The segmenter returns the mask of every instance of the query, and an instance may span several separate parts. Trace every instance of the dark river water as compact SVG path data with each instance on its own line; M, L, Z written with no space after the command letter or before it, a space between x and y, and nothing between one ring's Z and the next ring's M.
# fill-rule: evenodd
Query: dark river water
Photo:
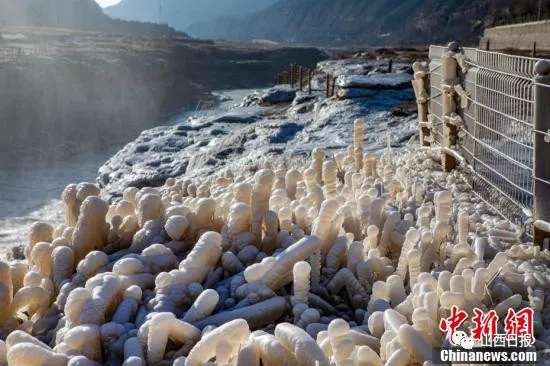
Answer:
M60 196L66 185L86 181L95 181L98 168L127 143L135 139L140 132L140 128L128 128L128 136L114 142L103 139L96 139L92 136L83 136L77 141L70 143L61 140L56 146L35 144L22 147L20 143L0 147L0 253L11 246L25 243L29 226L38 220L55 224L63 222L63 211ZM195 113L211 113L227 109L253 90L232 90L218 93L230 99L220 103L216 108L205 110L183 110L175 114L151 123L148 127L185 122L189 116Z

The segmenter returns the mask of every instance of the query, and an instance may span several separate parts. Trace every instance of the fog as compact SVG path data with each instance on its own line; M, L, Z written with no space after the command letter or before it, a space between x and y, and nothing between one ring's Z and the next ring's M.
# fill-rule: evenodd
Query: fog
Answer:
M318 62L325 55L314 49L264 49L222 46L178 40L161 40L100 33L77 32L57 29L5 27L0 29L0 176L0 247L21 244L25 239L25 230L35 221L61 220L59 198L66 184L95 180L99 167L126 144L136 138L142 130L167 123L171 117L196 108L198 101L212 101L211 90L222 89L261 87L269 84L273 76L292 62L304 64Z
M158 86L158 94L153 96L154 84L159 85L161 81L140 84L136 69L127 65L111 66L95 58L93 66L88 58L23 56L12 62L0 62L0 191L0 244L16 244L13 240L22 240L17 230L36 220L55 220L59 215L58 199L64 187L71 182L94 181L98 167L119 149L138 135L143 129L165 122L163 106L168 89ZM180 102L183 109L188 99L182 95Z

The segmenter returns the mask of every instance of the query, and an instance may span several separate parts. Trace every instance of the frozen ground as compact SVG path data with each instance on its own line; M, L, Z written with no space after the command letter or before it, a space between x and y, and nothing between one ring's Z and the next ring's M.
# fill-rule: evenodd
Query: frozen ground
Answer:
M23 263L9 263L24 281L6 280L15 294L0 334L10 365L31 365L35 355L64 364L101 363L105 365L136 364L164 365L241 364L276 364L333 365L386 364L429 365L441 348L480 346L480 342L468 337L480 310L506 320L497 326L522 326L508 309L531 308L533 345L524 351L537 352L542 362L550 346L550 298L546 290L550 283L550 251L523 240L522 229L502 220L471 189L463 166L447 174L441 167L442 150L407 143L417 133L413 115L395 108L411 91L386 89L363 98L328 99L297 93L284 86L243 96L225 92L222 97L232 108L221 107L174 120L174 125L145 131L101 168L101 178L109 194L115 198L126 185L163 185L125 190L123 200L110 205L96 197L82 197L99 192L86 184L64 191L68 226L35 225L27 248L31 272ZM470 318L457 325L461 340L437 329L441 318L450 325L455 305ZM362 155L389 146L395 146L376 157ZM333 158L324 156L347 147L352 149ZM350 126L357 116L365 122L355 123L353 134ZM286 166L267 163L284 158ZM312 147L321 147L308 159ZM13 332L19 327L31 333ZM236 175L223 174L230 168ZM163 179L183 175L180 179Z
M416 134L415 116L391 113L393 109L405 101L411 100L413 94L411 89L386 89L381 90L361 89L366 92L366 97L345 99L326 99L320 90L314 91L313 96L298 92L291 102L261 106L257 103L266 90L232 90L213 93L222 101L215 108L205 110L199 105L196 111L184 112L175 116L164 126L143 131L137 139L128 144L106 162L99 170L98 180L104 188L104 194L112 198L119 197L124 188L131 186L162 185L167 177L184 175L205 177L228 168L234 169L264 159L275 159L287 156L307 156L314 146L327 146L328 151L336 151L349 144L353 122L356 118L364 118L367 124L365 149L369 151L378 151L386 146L388 135L393 146L401 146ZM0 250L6 252L10 247L25 244L28 226L35 221L45 221L55 225L62 221L60 197L62 186L47 204L33 208L31 213L23 215L15 214L0 220ZM378 71L378 63L345 60L320 64L318 69L327 71L327 66L334 75L363 75L370 72L373 77L392 78ZM66 184L72 180L89 179L86 174L65 177ZM396 74L400 74L408 68L404 65L396 65Z
M367 125L365 141L366 150L374 152L385 148L389 140L393 147L402 146L417 133L415 117L411 115L393 114L392 110L401 104L412 99L412 89L403 87L409 78L406 65L396 65L394 74L386 74L377 65L361 61L342 60L319 64L319 69L331 72L344 80L359 78L364 84L354 84L354 88L366 87L369 92L365 97L340 99L335 97L326 99L319 90L311 96L299 91L292 102L284 103L289 92L287 86L278 86L269 91L259 91L240 99L226 93L223 97L234 99L233 108L197 114L180 123L143 131L136 140L127 145L100 168L98 180L106 195L112 198L118 197L127 186L159 186L168 178L185 175L191 177L204 177L221 173L225 169L237 170L245 166L253 166L262 159L277 159L283 157L307 156L315 146L326 146L327 152L339 150L349 145L354 119L363 118ZM372 91L376 83L378 91ZM344 82L336 85L347 86Z

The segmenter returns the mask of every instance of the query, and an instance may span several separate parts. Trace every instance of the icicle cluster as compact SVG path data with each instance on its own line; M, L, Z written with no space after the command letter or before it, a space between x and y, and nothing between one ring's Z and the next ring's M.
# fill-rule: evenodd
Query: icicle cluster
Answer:
M510 308L529 306L535 310L536 350L550 346L550 307L545 306L548 296L550 251L521 242L518 229L493 215L468 190L459 172L442 173L437 155L427 150L387 151L381 156L363 154L364 121L355 122L353 144L348 152L329 156L321 149L313 150L310 164L287 169L293 164L266 167L251 176L232 171L206 180L168 179L163 187L128 188L119 202L109 204L98 197L99 189L90 183L68 186L62 196L66 209L66 223L55 228L43 223L33 224L25 251L27 260L0 263L1 330L0 363L16 366L51 365L366 365L413 365L431 361L433 349L447 342L437 325L454 304L471 314L474 307L495 310L501 316Z

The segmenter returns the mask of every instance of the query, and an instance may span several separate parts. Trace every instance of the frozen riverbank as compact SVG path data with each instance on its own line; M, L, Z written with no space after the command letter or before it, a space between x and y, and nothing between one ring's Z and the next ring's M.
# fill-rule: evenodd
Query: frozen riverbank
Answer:
M319 49L220 42L199 42L179 37L160 37L83 31L43 27L12 27L0 23L0 248L24 243L22 228L38 220L57 221L59 196L65 185L73 181L94 181L99 166L145 129L168 123L166 118L182 110L194 109L199 101L211 100L211 91L221 89L253 88L270 84L273 74L279 72L293 61L312 66L327 56Z
M234 107L224 111L216 110L209 114L200 113L179 124L143 131L137 139L126 146L100 168L98 180L107 195L111 197L120 197L124 189L130 186L141 187L149 185L161 185L167 178L185 175L190 177L207 176L222 170L250 166L267 159L283 159L308 156L314 146L323 145L330 154L342 149L349 143L351 129L355 119L362 118L366 121L366 150L371 152L380 150L387 145L387 135L393 146L401 146L417 133L414 116L391 113L396 107L412 99L412 90L401 85L395 86L392 81L396 78L403 80L411 77L406 73L407 65L396 65L397 73L388 75L374 69L367 62L358 60L354 64L347 61L330 66L343 72L348 69L372 73L361 77L385 84L384 88L369 87L369 93L364 97L343 99L334 98L326 99L320 89L311 95L301 92L289 97L287 103L260 103L264 90L250 95L243 100L229 96L234 99ZM323 62L319 69L327 67Z
M92 183L69 184L63 192L65 222L55 227L46 223L32 224L23 261L0 262L0 285L7 290L0 299L6 307L0 331L0 364L24 366L42 363L65 365L219 365L428 365L437 360L439 349L460 345L468 350L486 340L467 337L481 311L500 318L499 329L521 314L532 314L522 353L542 358L550 346L550 296L546 291L550 282L550 251L526 241L520 228L500 218L469 188L467 170L461 166L449 173L442 170L440 149L419 147L414 138L416 131L414 116L389 110L407 97L404 90L373 93L379 98L326 98L299 94L284 85L248 96L233 108L195 116L174 125L145 131L100 169L104 192ZM441 331L439 325L452 323L456 306L464 317L457 326L461 339Z

